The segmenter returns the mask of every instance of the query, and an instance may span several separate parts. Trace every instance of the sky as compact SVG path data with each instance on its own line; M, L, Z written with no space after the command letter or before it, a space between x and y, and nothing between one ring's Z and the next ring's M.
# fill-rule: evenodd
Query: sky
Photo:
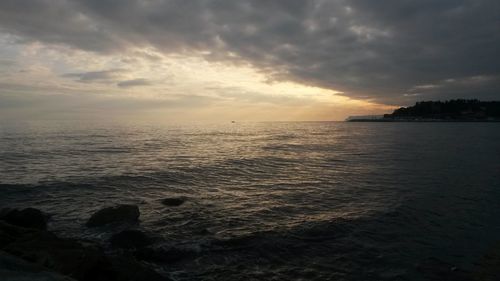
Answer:
M120 119L170 121L224 121L231 120L254 121L342 120L350 115L382 114L421 100L443 100L455 98L500 99L500 1L496 0L264 0L233 1L229 0L1 0L0 5L0 118L4 120L75 119Z

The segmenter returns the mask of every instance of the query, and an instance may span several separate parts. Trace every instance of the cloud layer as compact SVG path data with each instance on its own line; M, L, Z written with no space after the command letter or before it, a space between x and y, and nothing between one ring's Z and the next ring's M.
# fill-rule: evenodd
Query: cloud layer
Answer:
M488 100L500 98L500 2L496 0L379 0L317 0L236 1L184 0L167 1L155 0L6 0L0 2L0 32L18 36L23 40L65 45L77 49L105 55L119 53L132 48L149 47L165 54L183 54L196 53L211 61L230 63L249 63L264 73L270 81L293 81L308 85L341 91L350 98L371 100L387 104L404 104L419 100L471 97ZM69 74L83 82L108 79L118 73L107 70ZM130 79L116 82L119 87L126 88L151 84L139 76Z

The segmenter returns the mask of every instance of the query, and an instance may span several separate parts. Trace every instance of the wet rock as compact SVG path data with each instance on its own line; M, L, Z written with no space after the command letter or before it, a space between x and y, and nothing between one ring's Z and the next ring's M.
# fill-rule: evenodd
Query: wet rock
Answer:
M3 237L1 241L0 248L9 254L22 259L38 268L42 267L48 270L57 272L80 281L106 281L165 280L169 280L138 262L132 257L119 257L109 256L98 246L73 239L61 238L47 231L24 228L11 225L4 223L0 223L0 237ZM32 280L30 279L20 279L23 280Z
M168 206L179 206L185 203L186 199L185 197L174 197L172 198L166 198L161 201L163 205Z
M0 210L0 221L1 219L2 221L5 216L6 215L14 209L10 208L3 208L1 209Z
M2 278L2 280L17 281L28 281L26 280L35 281L74 281L75 279L50 271L46 268L25 261L21 259L11 255L3 251L0 251L0 275Z
M15 226L8 223L4 221L0 221L0 249L11 243L15 242L16 240L25 239L35 235L40 232L40 230L34 229Z
M144 247L150 245L154 242L154 239L150 237L142 231L136 230L125 230L113 235L110 240L112 247L119 248L128 248L126 249Z
M86 224L87 227L95 227L113 223L124 223L122 222L131 223L136 223L140 215L139 208L135 205L128 205L125 204L112 207L105 208L98 211L92 215Z
M0 213L0 219L5 221L13 225L29 228L39 229L43 230L47 228L48 215L37 209L31 208L21 209L23 210L11 209L3 209Z
M100 249L93 247L85 247L76 241L71 239L62 239L49 232L41 232L27 239L23 239L9 244L4 250L23 259L33 263L70 276L78 280L113 280L110 269L110 264ZM108 279L99 279L98 276L106 277Z
M174 263L186 258L192 257L195 253L186 249L182 249L173 247L155 247L157 248L150 247L142 248L135 251L134 255L137 259L149 262L164 263Z

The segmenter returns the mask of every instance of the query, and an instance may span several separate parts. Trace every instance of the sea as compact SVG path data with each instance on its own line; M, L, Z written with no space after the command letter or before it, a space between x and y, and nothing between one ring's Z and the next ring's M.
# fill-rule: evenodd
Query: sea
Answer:
M141 209L140 223L134 227L160 238L161 247L176 249L183 257L168 263L148 264L174 280L471 280L483 270L484 259L500 253L500 123L361 123L339 122L246 122L169 124L57 122L32 122L0 122L0 207L34 207L52 215L48 229L61 236L96 241L104 244L120 227L88 228L83 226L92 213L104 207L120 204L136 204ZM164 206L161 199L183 197L187 201L179 206Z

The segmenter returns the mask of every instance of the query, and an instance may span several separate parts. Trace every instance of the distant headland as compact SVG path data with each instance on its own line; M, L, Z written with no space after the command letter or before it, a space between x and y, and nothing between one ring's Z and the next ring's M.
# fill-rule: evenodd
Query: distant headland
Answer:
M467 99L455 99L457 100L439 101L425 101L417 102L414 106L397 108L392 114L361 116L351 116L345 120L351 122L500 122L500 101L490 101L486 102L475 99L465 100Z

